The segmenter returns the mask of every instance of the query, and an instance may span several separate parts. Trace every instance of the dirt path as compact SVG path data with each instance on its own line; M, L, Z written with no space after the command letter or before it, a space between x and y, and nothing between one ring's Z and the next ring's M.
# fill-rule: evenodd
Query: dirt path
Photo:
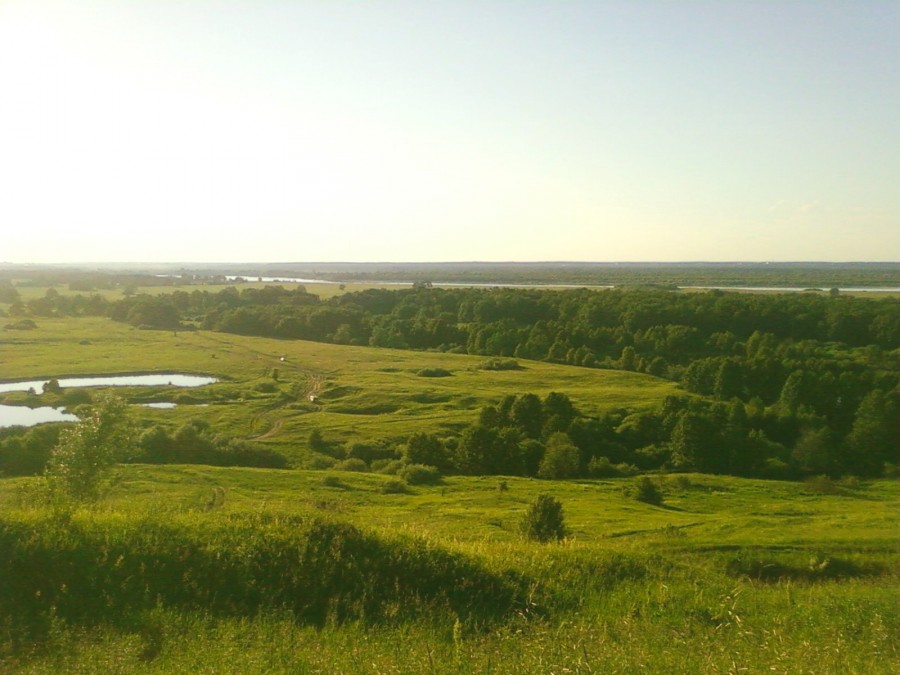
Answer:
M226 346L233 349L238 349L266 362L271 362L271 367L279 369L283 375L303 376L306 381L306 385L301 395L302 399L311 402L310 398L318 395L326 383L326 373L302 366L291 360L282 361L280 354L267 352L255 349L245 345L235 343L210 331L198 331L197 336L216 346ZM290 416L303 413L295 412L290 415L276 417L269 428L261 434L251 434L246 437L252 440L263 440L276 436L281 430L285 422ZM283 411L284 406L278 406L254 418L251 424L251 428L256 426L265 416Z
M283 418L277 418L270 429L263 433L259 435L253 436L248 437L253 440L263 440L271 437L275 435L280 431L283 426L285 419Z

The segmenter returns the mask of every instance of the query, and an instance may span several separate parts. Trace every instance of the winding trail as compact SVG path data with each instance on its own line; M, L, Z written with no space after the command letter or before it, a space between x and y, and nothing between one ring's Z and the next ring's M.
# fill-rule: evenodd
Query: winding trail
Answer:
M301 366L289 359L282 362L282 352L274 353L255 349L246 345L233 342L212 332L206 331L198 331L198 337L202 337L210 346L227 347L231 349L238 349L266 363L269 367L278 369L281 374L305 379L305 387L299 398L309 401L310 397L317 396L324 386L326 381L326 375L323 371ZM299 413L295 412L292 416L285 414L284 405L278 405L252 418L250 425L250 433L245 437L250 440L263 440L278 436L288 418ZM266 417L277 415L267 430L258 434L253 434L253 429Z

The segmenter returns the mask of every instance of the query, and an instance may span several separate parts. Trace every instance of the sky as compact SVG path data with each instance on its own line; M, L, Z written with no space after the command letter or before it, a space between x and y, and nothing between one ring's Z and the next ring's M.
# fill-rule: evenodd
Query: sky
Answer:
M473 261L900 261L900 4L865 0L504 1L180 0L0 0L0 261L23 263L98 262Z

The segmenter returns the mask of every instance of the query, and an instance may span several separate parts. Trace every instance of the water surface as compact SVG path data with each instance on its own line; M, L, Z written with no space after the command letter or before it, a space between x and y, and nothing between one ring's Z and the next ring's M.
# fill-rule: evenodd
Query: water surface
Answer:
M64 408L44 406L33 408L0 404L0 428L14 426L32 426L49 422L66 422L77 421L78 417L73 414L66 412Z
M61 387L128 386L162 386L197 387L218 382L217 378L206 376L161 373L163 374L154 374L85 377L63 378L58 380ZM0 383L0 393L33 390L39 394L49 379L38 380Z

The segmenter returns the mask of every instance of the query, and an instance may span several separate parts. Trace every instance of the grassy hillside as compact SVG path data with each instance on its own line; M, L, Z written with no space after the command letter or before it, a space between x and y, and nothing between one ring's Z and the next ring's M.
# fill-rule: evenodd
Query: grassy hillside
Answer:
M476 356L380 349L239 336L203 331L177 333L142 330L99 318L38 319L36 330L3 332L4 360L0 368L0 379L33 379L76 375L171 371L210 374L222 378L223 382L200 389L135 388L121 393L133 401L173 401L211 404L206 408L186 405L170 410L135 410L135 414L148 422L179 424L196 417L208 420L219 431L233 436L253 437L294 458L306 455L306 441L312 429L320 429L328 440L347 442L402 438L419 431L442 433L473 422L481 406L499 401L505 394L566 392L586 415L617 407L650 408L676 389L673 383L641 374L571 367L523 361L521 370L489 371L478 369L485 359ZM445 377L423 377L419 371L439 368L451 373ZM24 401L23 395L10 395L8 401Z
M447 478L442 485L410 488L406 494L384 494L387 477L369 474L307 472L172 466L125 466L114 492L96 509L59 516L29 500L35 479L0 480L0 568L0 669L25 672L319 672L323 673L719 672L890 673L900 657L896 523L898 485L889 481L828 486L684 475L660 478L665 503L657 508L627 497L628 480L556 482L514 478ZM517 525L529 503L543 491L561 500L572 536L561 544L537 544L521 538Z

